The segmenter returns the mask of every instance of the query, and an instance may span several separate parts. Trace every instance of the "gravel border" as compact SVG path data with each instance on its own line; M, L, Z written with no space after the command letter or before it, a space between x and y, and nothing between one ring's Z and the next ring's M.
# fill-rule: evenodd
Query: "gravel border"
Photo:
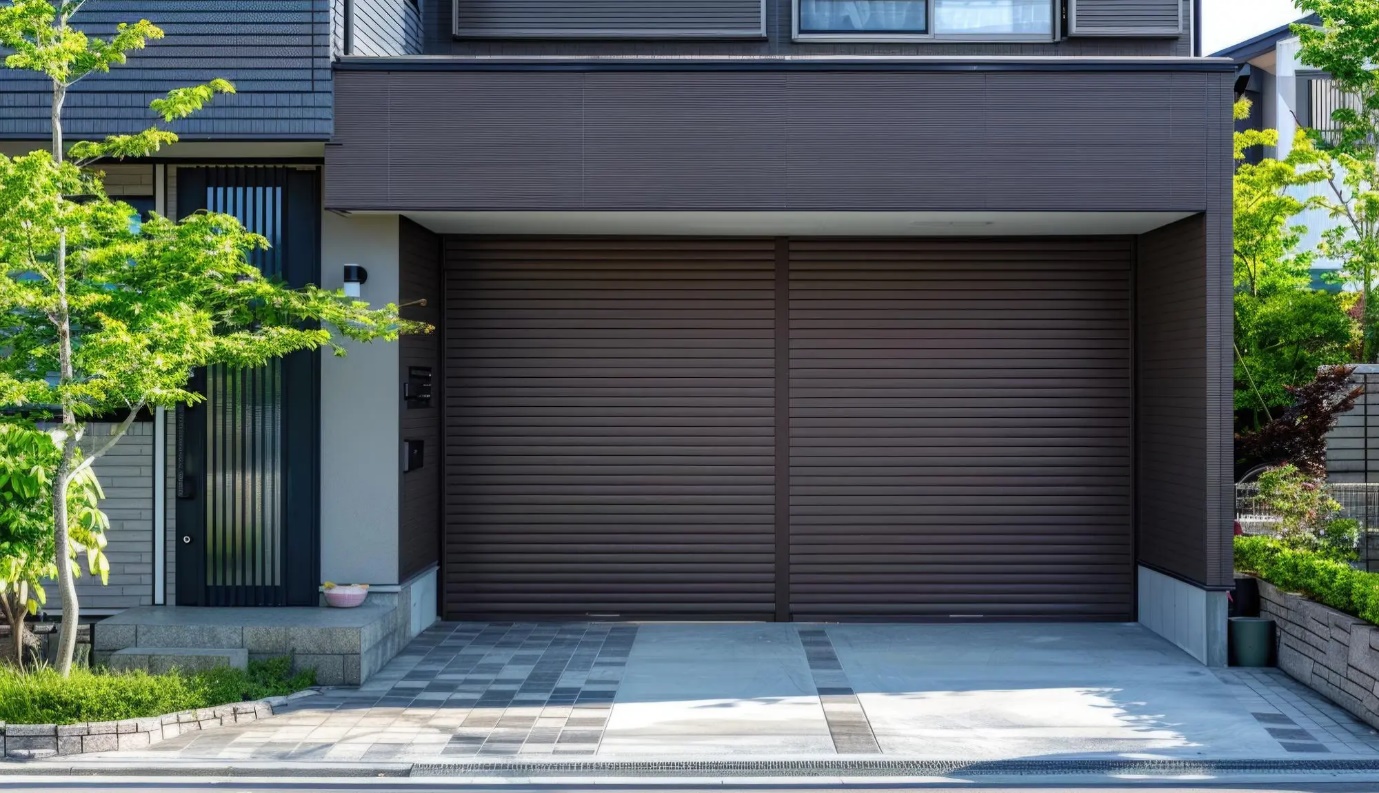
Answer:
M30 760L89 753L141 749L182 734L255 721L273 715L275 710L290 702L320 693L314 689L307 689L287 696L271 697L259 701L235 703L145 718L63 725L0 724L0 758L20 760Z

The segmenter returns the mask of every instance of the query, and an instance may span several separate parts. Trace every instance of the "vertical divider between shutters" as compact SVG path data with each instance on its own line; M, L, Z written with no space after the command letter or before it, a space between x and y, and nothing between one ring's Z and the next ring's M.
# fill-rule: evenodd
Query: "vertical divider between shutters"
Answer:
M790 374L789 361L790 321L789 239L779 238L775 243L775 319L774 330L775 364L774 369L775 423L774 529L775 535L775 620L784 622L791 620L790 599L790 398L789 394Z

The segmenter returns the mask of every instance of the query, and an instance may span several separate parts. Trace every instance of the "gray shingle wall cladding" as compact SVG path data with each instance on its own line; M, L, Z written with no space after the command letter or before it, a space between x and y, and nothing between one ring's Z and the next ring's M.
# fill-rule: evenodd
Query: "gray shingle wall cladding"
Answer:
M155 119L147 104L170 89L222 77L236 83L238 95L217 97L204 111L171 127L186 139L325 139L331 135L330 0L88 0L72 22L95 35L110 35L118 23L146 18L163 29L167 37L130 56L127 64L80 82L69 97L65 118L66 133L73 138L132 132L151 126ZM48 84L36 75L0 69L0 138L39 139L48 135L51 100Z

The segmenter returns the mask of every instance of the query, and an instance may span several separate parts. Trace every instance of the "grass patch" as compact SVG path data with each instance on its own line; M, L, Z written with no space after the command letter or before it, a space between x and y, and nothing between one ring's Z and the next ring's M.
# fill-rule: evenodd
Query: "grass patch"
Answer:
M223 667L191 673L173 672L153 674L141 671L118 672L103 670L74 669L68 679L47 668L21 674L10 667L0 667L0 722L15 724L68 724L92 721L105 721L158 716L179 711L216 706L290 694L315 684L315 670L291 673L291 660L285 657L251 662L247 671Z
M1353 616L1379 624L1379 574L1357 570L1349 564L1312 551L1293 549L1270 537L1249 536L1234 538L1234 557L1236 570L1252 573L1283 590L1294 592Z

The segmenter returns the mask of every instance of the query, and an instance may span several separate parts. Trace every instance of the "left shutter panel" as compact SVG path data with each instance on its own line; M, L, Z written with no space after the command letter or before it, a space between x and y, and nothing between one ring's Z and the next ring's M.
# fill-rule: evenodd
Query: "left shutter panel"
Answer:
M566 617L770 619L774 608L774 242L760 239L570 238L447 239L445 333L446 434L443 611L448 619Z

